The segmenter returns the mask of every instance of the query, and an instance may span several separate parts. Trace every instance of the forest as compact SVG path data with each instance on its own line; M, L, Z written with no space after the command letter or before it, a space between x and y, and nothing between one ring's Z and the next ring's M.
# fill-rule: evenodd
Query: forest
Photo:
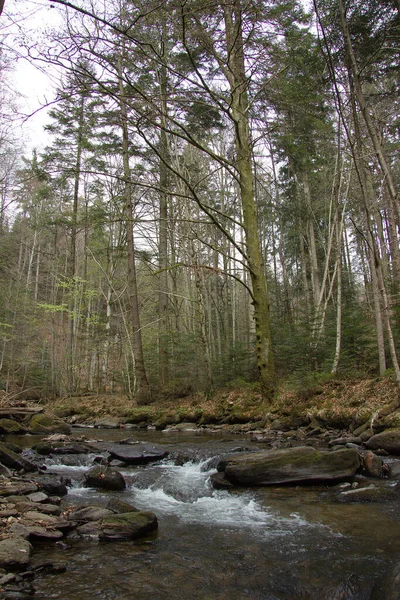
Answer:
M104 3L94 0L52 0L47 9L48 21L36 39L28 38L21 19L17 34L9 32L9 24L29 1L6 3L0 21L0 385L7 392L37 388L50 396L66 397L87 393L125 393L142 406L163 395L176 397L200 391L208 394L228 384L255 381L268 404L282 381L303 382L313 378L389 376L400 385L399 352L400 315L399 90L400 5L396 0L314 0L309 6L296 0L114 0ZM19 54L57 77L55 97L48 104L47 148L27 154L15 132L15 96L10 85L18 40ZM52 13L58 13L57 26L52 25Z

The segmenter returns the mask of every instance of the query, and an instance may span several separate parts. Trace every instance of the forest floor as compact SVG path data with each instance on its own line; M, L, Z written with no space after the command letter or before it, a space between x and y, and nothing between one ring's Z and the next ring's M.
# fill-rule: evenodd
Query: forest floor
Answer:
M391 377L351 380L332 379L322 384L306 385L291 389L288 384L281 386L273 403L268 405L263 401L257 385L243 382L238 382L209 394L199 393L157 399L147 406L137 406L133 400L124 394L92 394L46 401L47 409L70 422L92 424L100 418L113 418L122 424L135 424L142 427L153 425L161 429L169 425L190 422L199 425L226 425L239 431L268 427L285 430L308 425L353 430L373 417L376 427L400 427L400 410L391 411L388 416L380 416L381 411L399 399L399 388Z

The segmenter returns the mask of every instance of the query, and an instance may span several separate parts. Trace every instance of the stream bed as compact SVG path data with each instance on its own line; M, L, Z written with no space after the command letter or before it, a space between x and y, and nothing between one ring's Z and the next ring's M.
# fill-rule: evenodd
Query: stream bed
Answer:
M175 456L175 460L168 459L145 466L119 469L128 483L124 492L105 492L82 487L83 474L92 464L93 456L59 456L46 461L48 469L71 479L72 485L64 503L105 506L113 494L141 509L154 512L158 516L159 530L145 539L133 542L101 543L89 540L65 539L59 543L35 545L34 561L58 561L68 564L64 574L36 576L35 583L37 600L236 600L386 600L382 579L393 563L400 560L400 503L341 503L338 498L338 490L329 486L284 487L225 490L213 490L209 481L213 457L240 447L263 449L246 438L188 433L134 432L135 439L161 444ZM116 441L128 436L126 431L79 430L76 435Z

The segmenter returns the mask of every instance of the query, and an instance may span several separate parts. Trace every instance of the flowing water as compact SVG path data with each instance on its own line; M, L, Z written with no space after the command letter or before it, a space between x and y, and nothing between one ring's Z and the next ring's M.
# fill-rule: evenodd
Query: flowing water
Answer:
M161 443L171 451L186 456L186 462L167 460L146 466L122 469L128 488L117 496L141 509L155 512L159 522L159 530L147 538L136 542L103 543L87 540L67 540L51 545L35 546L34 558L37 562L45 560L65 562L68 570L63 574L38 576L35 581L37 600L57 599L68 600L258 600L386 600L380 581L393 562L400 559L400 505L344 504L337 501L338 491L327 487L292 487L247 489L231 491L216 491L210 485L210 458L239 446L251 447L248 441L239 438L223 439L178 434L140 434L140 439ZM48 469L70 477L72 485L66 500L69 504L105 505L114 493L87 489L82 486L83 473L91 464L94 456L59 457L57 461L48 461ZM122 436L121 432L101 433L97 430L91 434L101 438Z

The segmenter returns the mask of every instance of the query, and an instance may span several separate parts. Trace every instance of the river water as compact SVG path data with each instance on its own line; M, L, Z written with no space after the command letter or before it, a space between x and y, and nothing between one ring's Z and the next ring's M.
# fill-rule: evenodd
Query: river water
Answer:
M135 435L136 439L160 443L173 453L180 453L179 467L172 459L142 467L121 469L128 487L117 496L140 509L156 512L159 523L158 532L140 541L113 543L66 539L59 543L35 545L34 562L48 560L67 563L66 573L36 577L36 600L242 600L386 600L380 581L393 562L400 559L400 504L345 504L338 501L338 489L323 486L240 489L233 491L212 490L209 480L209 458L239 447L251 448L248 438L148 432ZM83 472L91 465L92 456L77 456L48 460L48 469L70 478L73 484L65 501L70 504L105 505L115 492L96 491L82 487ZM78 433L104 439L121 439L127 432L90 430Z

